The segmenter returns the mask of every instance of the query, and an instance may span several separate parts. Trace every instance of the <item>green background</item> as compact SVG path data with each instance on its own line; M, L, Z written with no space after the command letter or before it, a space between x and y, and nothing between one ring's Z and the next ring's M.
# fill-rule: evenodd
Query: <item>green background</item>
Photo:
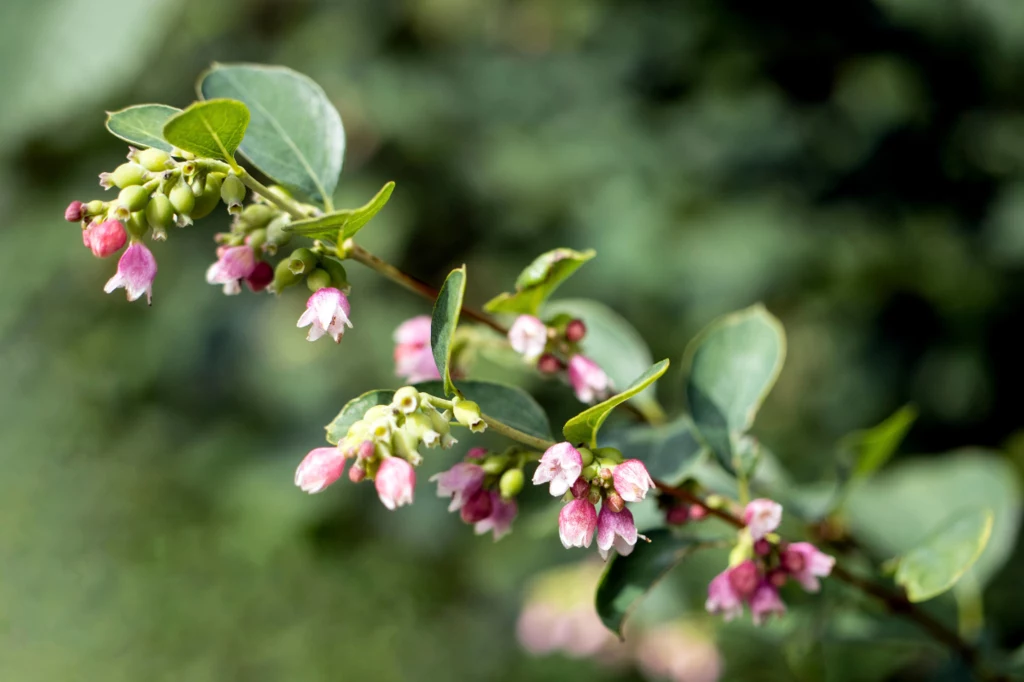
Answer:
M424 481L456 456L432 457L421 473L415 508L387 513L367 486L341 485L313 498L292 487L293 469L344 401L368 389L393 386L390 333L406 316L429 313L429 304L352 264L352 329L340 345L306 342L294 323L303 308L303 293L227 298L204 280L224 211L154 247L159 266L152 309L101 291L115 264L93 258L60 214L70 200L100 197L95 174L120 164L126 147L103 130L104 111L150 100L184 107L194 99L194 78L212 61L253 61L288 65L318 80L342 114L349 140L336 204L358 207L389 179L398 183L390 204L360 236L367 247L433 284L464 261L470 274L467 301L477 306L506 289L539 251L560 246L599 252L558 294L598 298L616 308L644 334L656 357L680 358L687 340L719 315L761 301L787 326L787 364L754 429L799 482L832 475L834 442L913 401L922 413L901 451L930 454L968 445L1002 449L1021 473L1019 316L1024 288L1024 12L1011 0L838 0L834 2L523 0L290 1L280 0L13 0L0 9L0 598L0 679L29 682L175 680L585 680L639 678L635 669L561 657L530 658L515 641L515 618L537 570L581 556L561 549L544 495L527 494L514 534L497 545L472 536ZM737 625L720 634L729 680L957 679L901 629L894 644L828 648L818 659L775 646L773 636ZM985 592L986 641L1010 649L1024 639L1024 553L1018 548ZM721 563L720 556L680 579L688 614L700 613L700 587ZM529 385L558 419L576 409L565 386ZM682 407L678 361L658 389L667 408Z

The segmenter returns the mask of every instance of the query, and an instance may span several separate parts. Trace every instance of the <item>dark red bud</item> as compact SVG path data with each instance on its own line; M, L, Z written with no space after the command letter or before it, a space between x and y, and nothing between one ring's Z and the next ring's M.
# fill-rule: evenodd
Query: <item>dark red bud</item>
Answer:
M489 517L492 510L492 502L490 493L484 489L480 489L471 495L460 510L460 515L463 521L470 524L480 521Z
M613 490L606 495L605 503L611 511L617 513L622 511L625 507L625 502L619 494Z
M84 211L83 213L84 204L80 201L75 200L71 202L66 209L64 219L69 222L79 222L83 219Z
M729 581L734 591L744 599L749 599L756 589L758 584L758 571L756 566L753 561L747 560L730 570L729 575Z
M781 553L781 565L784 570L790 573L798 573L804 570L805 566L805 561L802 554L786 549Z
M689 509L684 505L678 505L668 509L666 513L666 521L668 524L679 525L685 524L689 519Z
M784 571L776 570L770 573L768 577L769 581L774 587L779 588L783 587L787 580L787 576Z
M581 476L573 484L570 489L575 499L583 499L588 496L590 488L589 482L587 481Z
M767 556L771 551L771 544L767 540L761 539L754 543L754 549L755 553L759 556Z
M544 374L555 374L563 370L563 363L554 355L550 353L545 353L538 359L537 366L538 371Z
M246 282L249 288L254 292L259 292L266 288L274 279L274 269L270 264L264 261L259 261L248 277L246 277Z
M567 324L565 331L565 339L571 343L577 343L583 339L586 334L587 329L582 320L574 319Z

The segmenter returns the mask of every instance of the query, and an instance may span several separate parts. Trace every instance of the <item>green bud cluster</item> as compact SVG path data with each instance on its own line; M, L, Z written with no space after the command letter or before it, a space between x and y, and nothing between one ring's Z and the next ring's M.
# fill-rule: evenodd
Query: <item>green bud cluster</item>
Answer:
M304 281L311 292L327 287L333 287L347 293L351 288L347 278L346 270L340 261L316 249L301 247L294 250L277 264L273 281L269 288L276 293L280 293L286 288ZM269 226L265 234L265 240L269 243L271 234Z

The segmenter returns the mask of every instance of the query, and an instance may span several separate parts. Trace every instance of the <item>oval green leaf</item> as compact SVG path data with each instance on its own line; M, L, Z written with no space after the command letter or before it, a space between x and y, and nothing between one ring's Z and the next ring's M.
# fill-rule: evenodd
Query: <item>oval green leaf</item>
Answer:
M917 417L917 409L911 405L905 405L880 423L871 428L851 433L845 436L839 447L852 451L855 461L853 473L854 477L866 477L882 467L895 454Z
M620 450L624 457L638 459L643 462L652 477L674 485L678 483L701 461L707 450L697 435L691 421L685 416L670 423L658 426L640 425L614 431L605 438L601 438L600 444L614 447Z
M598 431L613 409L639 393L652 384L665 373L669 365L669 360L665 359L652 366L623 391L598 404L591 407L567 421L563 428L563 435L568 442L576 444L582 443L587 444L591 447L596 447L596 439Z
M287 188L323 205L329 207L341 171L345 147L345 135L340 115L320 86L308 77L285 67L250 64L214 64L199 80L198 89L203 99L232 98L246 103L252 115L249 133L241 145L241 153L262 172Z
M468 380L460 381L459 389L466 398L479 404L482 412L487 416L537 438L548 440L552 439L550 425L545 411L528 393L517 387L485 381ZM433 395L444 396L444 382L439 380L416 384L419 390Z
M516 291L512 293L503 293L494 298L485 305L485 310L492 313L507 313L537 315L540 309L556 288L584 264L596 255L596 251L590 250L581 252L566 248L558 248L540 255L522 271L515 283Z
M161 104L143 104L132 106L107 114L106 126L109 132L121 139L135 145L160 149L169 153L173 151L173 146L163 138L163 127L170 118L180 113L181 109Z
M175 147L200 157L219 159L235 166L234 154L245 135L249 120L249 112L245 104L239 101L228 99L217 99L204 102L196 102L180 113L173 116L164 124L163 133L164 139Z
M337 445L347 434L350 427L361 418L371 407L390 404L393 399L395 391L391 390L373 390L359 396L346 403L338 414L325 428L327 441L333 445Z
M294 222L285 227L285 231L295 234L312 238L331 239L340 243L352 237L374 217L387 203L395 187L395 182L391 181L384 185L378 193L366 204L360 208L338 210L316 218Z
M466 284L466 271L464 265L451 272L444 282L433 307L431 327L431 346L436 365L444 383L444 392L447 397L459 393L450 377L450 364L452 345L463 302Z
M690 343L684 356L684 366L688 367L685 389L693 420L702 437L726 469L735 472L733 441L751 427L758 410L774 384L782 368L786 350L785 334L781 323L759 304L726 316L712 323Z
M597 612L606 627L621 638L625 621L641 599L665 574L691 553L702 546L703 541L695 538L675 536L665 528L644 532L651 542L638 541L634 551L628 556L617 555L610 560L597 588L595 599Z
M949 519L926 541L899 558L894 580L906 589L908 599L912 602L922 602L933 598L952 588L981 555L991 535L994 517L991 509L982 508L959 513Z

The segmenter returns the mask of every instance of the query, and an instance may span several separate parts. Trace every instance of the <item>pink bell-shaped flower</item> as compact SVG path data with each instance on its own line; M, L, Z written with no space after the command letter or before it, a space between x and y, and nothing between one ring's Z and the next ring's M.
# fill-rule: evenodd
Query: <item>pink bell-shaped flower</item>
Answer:
M152 284L157 272L157 264L153 255L147 247L141 242L134 242L125 251L119 260L116 274L108 280L104 288L105 293L110 293L119 288L125 288L128 301L134 301L146 294L148 304L152 303Z
M207 283L223 285L223 290L226 295L235 295L241 292L240 282L250 276L256 268L257 262L254 250L248 246L235 246L218 248L218 260L207 269L206 276Z
M295 484L305 492L312 494L320 492L340 478L345 468L345 458L337 447L322 447L311 450L302 461L296 470L295 479Z
M307 301L307 308L296 324L299 328L311 326L306 339L313 342L327 333L339 344L346 327L352 327L349 317L350 307L347 297L338 289L331 287L324 287L312 294Z

